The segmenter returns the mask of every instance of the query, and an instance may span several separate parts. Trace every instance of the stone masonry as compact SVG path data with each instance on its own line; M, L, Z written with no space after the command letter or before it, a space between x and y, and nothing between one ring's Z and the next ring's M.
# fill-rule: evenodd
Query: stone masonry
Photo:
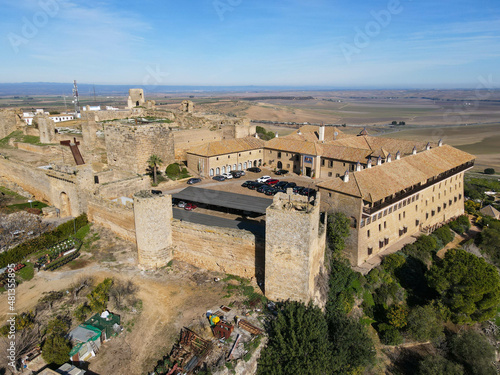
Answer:
M172 204L170 195L154 195L149 191L142 191L134 194L134 216L139 265L145 268L157 268L165 266L172 258Z

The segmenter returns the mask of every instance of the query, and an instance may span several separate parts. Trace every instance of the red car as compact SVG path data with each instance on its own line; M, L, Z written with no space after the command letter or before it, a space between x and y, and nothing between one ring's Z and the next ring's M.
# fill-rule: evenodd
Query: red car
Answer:
M186 210L191 211L197 208L197 206L193 203L187 203L184 208Z
M267 181L266 180L265 184L270 185L274 185L278 183L280 181L277 179L271 179Z

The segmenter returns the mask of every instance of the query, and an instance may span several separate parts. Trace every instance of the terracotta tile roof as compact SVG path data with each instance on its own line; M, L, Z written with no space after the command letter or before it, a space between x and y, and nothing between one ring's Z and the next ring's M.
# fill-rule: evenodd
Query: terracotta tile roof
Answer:
M313 142L319 142L319 132L320 126L308 125L304 125L296 131L289 135L283 138L298 140ZM352 135L345 134L336 127L332 126L325 126L325 143L329 143L339 139L346 138L350 138L355 136ZM334 134L337 133L337 135Z
M342 178L337 178L318 184L318 187L347 194L356 196L371 202L375 202L419 183L424 183L430 178L475 159L473 155L464 152L447 145L440 147L436 147L407 157L357 172L350 173L349 182L344 182Z
M355 136L357 137L342 138L332 143L344 146L371 150L373 153L373 157L381 156L385 158L389 152L394 157L399 150L401 152L401 156L410 155L414 147L416 147L418 152L424 151L427 145L427 142L412 141L397 139L368 136ZM436 146L438 143L431 143L431 146Z
M349 147L333 144L321 144L322 152L321 157L328 158L346 161L366 163L368 158L372 153L370 150L357 148Z
M246 137L244 138L230 139L226 140L211 142L193 148L188 150L187 153L207 157L227 154L263 148L265 143L263 140L253 137Z
M266 142L265 147L266 149L270 149L310 155L321 155L322 151L322 145L314 142L310 142L293 139L286 137L272 139Z

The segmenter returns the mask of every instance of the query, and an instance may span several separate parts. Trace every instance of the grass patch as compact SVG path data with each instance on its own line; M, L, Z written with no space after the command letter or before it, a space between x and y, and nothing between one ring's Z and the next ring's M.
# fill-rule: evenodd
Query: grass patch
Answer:
M15 131L11 133L6 137L0 140L0 147L9 147L9 142L12 138L14 142L17 142L30 144L43 146L44 145L49 145L40 142L40 137L29 135L24 135L22 131Z
M28 262L25 263L25 267L20 270L19 269L18 276L21 277L24 281L28 281L31 280L34 276L34 266L32 263Z
M0 192L4 193L5 194L14 197L12 198L21 199L26 199L26 198L6 188L2 186L0 186Z
M88 234L90 230L90 224L87 224L78 230L75 235L76 238L81 240L83 241L84 239Z
M7 206L8 209L15 210L23 210L27 208L36 208L41 209L45 207L48 207L48 205L42 202L36 201L31 202L33 203L25 203L15 204Z

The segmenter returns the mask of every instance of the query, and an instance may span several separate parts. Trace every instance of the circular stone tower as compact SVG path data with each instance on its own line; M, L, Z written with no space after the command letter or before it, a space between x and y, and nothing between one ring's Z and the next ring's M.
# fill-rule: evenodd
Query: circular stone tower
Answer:
M159 195L153 194L149 191L140 191L134 195L134 215L136 236L136 240L138 251L138 259L139 265L145 268L159 268L165 266L172 258L172 202L171 195Z

